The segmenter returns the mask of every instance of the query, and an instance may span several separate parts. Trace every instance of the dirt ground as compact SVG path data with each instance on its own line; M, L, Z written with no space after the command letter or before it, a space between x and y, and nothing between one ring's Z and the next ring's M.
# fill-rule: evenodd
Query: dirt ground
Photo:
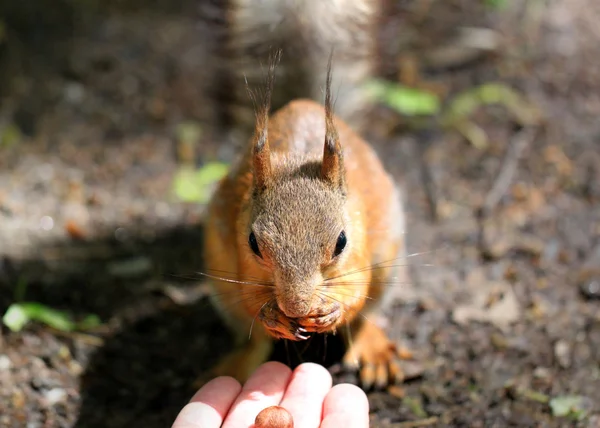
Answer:
M195 120L204 130L199 159L231 161L234 150L211 139L207 121L214 106L204 97L206 50L212 36L198 22L198 6L193 2L89 2L75 10L68 1L40 1L36 11L0 4L0 78L0 312L14 302L16 290L25 286L25 298L82 316L94 312L104 324L93 331L65 333L36 323L15 334L2 325L0 340L0 427L167 427L192 393L191 382L229 349L221 323L202 294L193 295L203 260L200 252L202 205L181 203L172 195L172 178L180 163L174 144L178 124ZM491 9L474 0L432 1L399 1L388 38L385 74L394 78L401 55L412 51L424 66L420 77L452 94L485 82L503 82L520 91L544 113L538 125L520 128L502 107L481 108L474 119L490 138L487 148L475 147L454 131L435 128L414 133L401 128L373 139L389 170L404 184L407 200L409 253L420 253L406 259L412 272L411 284L398 284L399 299L390 318L390 330L397 340L414 352L416 358L403 362L410 379L392 392L369 392L373 427L565 427L600 427L600 128L600 62L598 58L600 5L594 0L514 1L504 10ZM493 28L501 41L493 52L460 59L432 51L455 42L459 27ZM576 395L579 418L557 415L556 403ZM331 365L337 381L355 381L354 375L341 372ZM334 343L326 356L335 360Z

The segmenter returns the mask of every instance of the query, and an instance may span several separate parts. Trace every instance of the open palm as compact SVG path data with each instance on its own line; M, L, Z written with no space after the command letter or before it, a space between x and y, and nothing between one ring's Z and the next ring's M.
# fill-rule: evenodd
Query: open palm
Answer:
M252 428L257 414L265 408L276 405L282 406L289 411L293 418L295 428L367 428L369 424L369 408L366 395L360 388L349 384L342 384L332 387L332 377L323 366L311 363L302 364L293 371L285 365L275 362L268 362L259 367L243 386L231 377L219 377L212 380L201 388L181 411L171 428Z

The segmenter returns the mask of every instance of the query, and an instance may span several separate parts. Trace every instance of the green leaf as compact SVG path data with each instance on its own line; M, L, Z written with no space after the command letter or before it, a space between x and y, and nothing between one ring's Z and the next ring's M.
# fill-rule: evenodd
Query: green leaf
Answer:
M181 167L175 176L173 185L175 193L179 199L185 202L194 202L203 203L207 202L210 197L210 190L212 185L224 177L227 173L229 168L227 164L217 162L208 163L198 170L188 167Z
M366 89L374 99L384 103L401 114L412 116L421 115L433 115L438 113L440 109L440 101L437 95L433 93L408 87L393 83L379 80L369 82Z
M503 9L508 5L508 1L506 0L484 0L484 4L489 7L496 9Z
M524 125L536 124L540 120L538 110L516 91L508 86L501 83L488 83L469 89L457 95L449 104L442 115L441 122L444 126L452 126L457 123L465 120L479 108L483 106L492 105L500 105L507 109L515 118L518 122Z
M549 403L552 413L556 417L569 417L578 420L584 417L586 413L585 406L585 401L584 397L578 396L570 396L561 396L551 399Z
M200 184L205 185L212 184L221 180L227 173L230 167L226 164L217 162L211 162L213 163L208 163L197 171L197 179Z
M179 199L185 202L197 202L201 197L201 192L195 181L195 173L193 169L185 167L181 167L177 172L175 176L173 185L175 193Z
M74 322L70 316L65 312L54 309L42 304L34 302L28 302L26 303L15 303L10 306L3 317L3 322L11 331L16 332L20 331L26 324L32 321L38 321L58 330L65 331L71 331L77 329L86 329L98 326L101 320L95 315L87 315L82 322L78 323Z
M3 322L11 331L16 332L20 331L25 325L29 322L30 318L26 311L18 304L12 304L8 309L3 317Z
M7 148L16 144L20 142L22 138L22 135L20 130L16 125L12 124L8 124L5 128L0 128L0 148L6 147Z

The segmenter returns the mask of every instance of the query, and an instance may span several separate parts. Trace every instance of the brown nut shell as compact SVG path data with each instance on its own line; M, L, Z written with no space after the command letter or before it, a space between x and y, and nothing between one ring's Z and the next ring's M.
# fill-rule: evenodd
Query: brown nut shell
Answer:
M255 422L255 428L293 428L293 421L292 416L285 408L278 406L272 406L262 410L256 417Z

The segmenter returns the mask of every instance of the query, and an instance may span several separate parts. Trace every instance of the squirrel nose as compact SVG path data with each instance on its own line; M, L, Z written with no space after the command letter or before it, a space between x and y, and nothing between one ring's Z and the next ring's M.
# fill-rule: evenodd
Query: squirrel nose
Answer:
M277 302L280 310L289 318L300 318L309 314L312 304L312 293L303 292L298 290L294 287L290 287L286 290L282 290L277 297Z
M318 274L308 275L300 275L295 272L283 271L276 276L276 297L279 308L288 318L301 318L307 316L310 312L312 308L313 298L316 288L322 279Z

